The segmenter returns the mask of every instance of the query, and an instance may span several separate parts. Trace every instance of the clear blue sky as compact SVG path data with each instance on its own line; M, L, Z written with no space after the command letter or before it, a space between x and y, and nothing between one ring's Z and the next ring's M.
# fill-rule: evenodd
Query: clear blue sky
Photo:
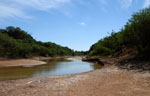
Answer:
M36 40L54 42L61 45L66 46L75 50L88 50L92 44L96 42L100 39L110 34L107 33L113 31L118 31L123 27L134 12L138 12L141 9L149 6L150 4L150 0L0 0L0 28L4 28L8 26L14 26L19 27L24 30L31 34Z

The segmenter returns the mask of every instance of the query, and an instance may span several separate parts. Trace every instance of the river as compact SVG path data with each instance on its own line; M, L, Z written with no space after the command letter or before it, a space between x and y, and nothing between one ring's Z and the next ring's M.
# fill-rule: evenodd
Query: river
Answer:
M58 75L73 74L78 73L91 71L96 69L100 69L102 67L98 64L89 62L85 62L81 60L70 60L58 59L55 59L51 60L47 60L47 64L38 66L26 67L1 67L0 70L0 79L1 81L6 80L12 80L26 78L34 77L47 76L54 76Z

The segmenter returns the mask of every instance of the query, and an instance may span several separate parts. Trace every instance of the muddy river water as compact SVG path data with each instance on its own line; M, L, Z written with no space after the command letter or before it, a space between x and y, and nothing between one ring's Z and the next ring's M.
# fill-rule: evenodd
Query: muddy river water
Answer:
M47 64L38 66L18 67L1 67L0 70L0 81L6 80L10 80L26 78L34 77L47 76L63 75L68 74L73 74L77 73L86 72L97 69L99 69L102 67L98 64L93 63L89 62L85 62L80 60L72 60L52 59L54 60L49 60L48 59Z

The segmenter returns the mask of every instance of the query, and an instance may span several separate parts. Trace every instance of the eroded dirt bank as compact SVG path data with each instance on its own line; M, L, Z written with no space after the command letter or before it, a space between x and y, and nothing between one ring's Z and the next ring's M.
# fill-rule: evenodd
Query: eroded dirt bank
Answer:
M90 72L83 73L72 75L57 76L47 77L43 77L26 79L6 81L0 82L0 96L149 96L150 92L150 74L148 73L141 73L130 71L118 69L117 67L113 66L106 66L102 69L97 70Z

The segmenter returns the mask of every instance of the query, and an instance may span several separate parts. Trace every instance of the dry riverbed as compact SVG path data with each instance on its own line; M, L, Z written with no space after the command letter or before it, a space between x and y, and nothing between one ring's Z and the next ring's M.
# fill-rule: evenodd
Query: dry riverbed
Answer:
M14 80L4 81L0 82L0 96L149 96L150 94L150 74L145 72L146 73L141 73L130 71L118 69L117 67L113 66L106 66L102 69L101 69L89 72L71 75L57 76L43 77L33 78L18 80Z

